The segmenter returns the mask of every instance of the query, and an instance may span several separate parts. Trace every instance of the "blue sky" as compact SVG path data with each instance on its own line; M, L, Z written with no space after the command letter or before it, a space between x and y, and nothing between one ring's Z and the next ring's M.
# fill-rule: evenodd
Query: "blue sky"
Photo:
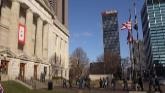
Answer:
M91 61L95 61L96 57L102 54L103 52L103 46L102 23L101 14L103 11L115 9L118 11L118 17L119 27L120 27L122 23L128 20L129 16L129 8L133 6L132 2L130 2L134 0L69 0L69 21L70 41L69 51L70 55L77 47L82 47L87 54ZM120 31L120 54L122 58L128 57L129 55L129 51L127 43L127 38L126 40L127 35L127 31ZM139 26L140 38L142 38L141 23L140 15L140 11L142 7L144 0L136 0L137 6L138 20ZM132 12L133 14L133 9Z

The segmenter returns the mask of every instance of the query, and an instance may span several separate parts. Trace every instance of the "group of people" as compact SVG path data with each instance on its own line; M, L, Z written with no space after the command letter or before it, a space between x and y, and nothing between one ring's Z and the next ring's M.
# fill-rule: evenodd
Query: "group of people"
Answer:
M100 78L99 83L99 87L102 88L109 88L109 85L114 91L116 86L116 82L115 78L112 78L111 80L107 77L105 78ZM154 89L154 91L159 91L161 93L161 91L159 81L156 75L153 76L152 74L149 78L149 91L153 91L151 90ZM91 81L89 77L80 77L80 78L76 80L76 85L79 86L77 87L81 89L85 88L89 88L89 90L91 86L90 83ZM138 75L136 79L135 78L131 84L132 88L133 89L143 91L144 89L143 84L143 80L141 75ZM129 90L128 85L128 80L129 79L125 78L123 80L123 90L129 91L127 90ZM63 82L63 87L66 88L67 86L67 80L64 79ZM69 85L71 89L72 86L72 82L73 81L69 80Z
M108 77L106 78L100 78L99 82L100 88L108 88L109 84L109 80Z
M67 88L67 86L68 88L67 83L69 83L69 88L72 88L72 79L69 79L68 81L65 79L63 79L63 88Z
M87 88L90 89L90 78L88 77L80 77L80 78L76 80L76 87L77 85L79 89ZM63 79L63 88L67 88L67 80L65 79ZM69 88L72 88L72 83L73 83L72 79L69 79L68 84L69 82Z
M149 78L149 91L153 91L151 90L154 89L154 91L158 91L161 92L161 90L158 78L156 75L151 75Z
M79 78L76 82L76 85L78 85L80 89L85 88L89 88L90 90L90 83L91 81L89 77L83 77Z
M143 91L143 81L141 76L139 74L137 78L138 79L134 79L132 84L132 88L135 90L138 90ZM123 89L124 90L128 90L126 91L130 90L128 88L128 79L124 78L123 81L123 86L124 84Z

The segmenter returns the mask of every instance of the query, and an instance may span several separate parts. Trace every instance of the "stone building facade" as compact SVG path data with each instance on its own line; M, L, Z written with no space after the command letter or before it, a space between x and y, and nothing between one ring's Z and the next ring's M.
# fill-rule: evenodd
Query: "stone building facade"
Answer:
M68 13L67 8L68 0L0 0L0 64L1 80L19 79L29 79L33 78L36 79L40 79L42 73L44 73L46 79L50 79L55 69L56 70L54 74L68 79L69 69L68 49L69 41L69 34L67 26L68 25L67 20ZM54 68L51 67L56 67Z

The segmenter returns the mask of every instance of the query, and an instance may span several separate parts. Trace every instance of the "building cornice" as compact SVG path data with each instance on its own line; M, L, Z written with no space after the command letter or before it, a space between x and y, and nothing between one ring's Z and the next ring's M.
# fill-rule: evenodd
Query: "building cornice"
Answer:
M55 17L55 20L54 18L53 24L60 29L63 33L69 37L69 32L67 28Z
M40 1L42 0L36 0L36 2L40 4L52 17L53 18L54 18L54 14L51 12L50 8L47 7L49 6L47 6Z
M54 26L55 24L57 28L58 27L63 33L69 37L69 32L67 28L62 24L61 23L57 18L51 11L49 7L48 9L48 6L47 6L40 1L42 0L36 0L36 2L37 2L49 13L52 17L54 21L53 22Z

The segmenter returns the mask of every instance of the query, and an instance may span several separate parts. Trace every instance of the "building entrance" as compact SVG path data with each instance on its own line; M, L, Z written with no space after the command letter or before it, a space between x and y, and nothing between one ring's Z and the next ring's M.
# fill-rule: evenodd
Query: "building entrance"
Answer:
M34 65L34 79L37 80L37 65Z
M24 80L25 78L24 79L25 75L25 63L20 63L20 71L19 78L20 80Z

